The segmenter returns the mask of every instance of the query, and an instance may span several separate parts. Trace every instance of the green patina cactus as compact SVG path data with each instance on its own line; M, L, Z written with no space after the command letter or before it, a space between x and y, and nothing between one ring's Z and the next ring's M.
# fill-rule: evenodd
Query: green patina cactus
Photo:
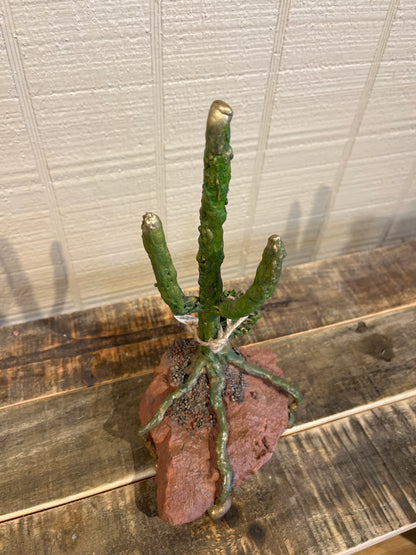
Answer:
M146 434L163 420L165 413L174 401L191 390L203 372L207 373L210 385L210 402L219 424L219 430L216 447L217 463L222 481L220 493L208 513L215 519L225 514L231 504L230 493L232 478L232 470L227 454L228 429L222 395L225 387L225 368L229 362L250 374L269 381L275 386L287 392L293 400L289 404L289 425L293 424L293 411L302 400L298 390L286 381L249 362L229 344L229 337L233 334L247 332L252 324L260 317L259 308L274 292L278 283L284 258L286 254L282 241L276 234L269 238L252 284L244 294L239 294L234 291L224 291L220 269L224 258L223 245L223 225L225 221L228 189L231 173L232 150L230 144L230 124L233 110L224 102L214 101L208 114L204 160L204 178L200 214L198 262L199 270L199 297L187 297L178 285L176 272L166 242L161 222L154 213L146 213L143 218L142 231L143 242L152 264L158 288L164 301L168 304L176 317L197 313L199 352L185 383L167 396L150 421L140 429L140 435Z

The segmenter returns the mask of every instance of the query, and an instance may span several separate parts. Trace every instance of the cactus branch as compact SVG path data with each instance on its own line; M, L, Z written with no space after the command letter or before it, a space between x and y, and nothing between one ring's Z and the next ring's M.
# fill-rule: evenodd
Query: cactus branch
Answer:
M195 363L192 370L185 383L180 386L166 397L159 407L155 414L147 424L139 429L139 435L142 436L150 431L162 422L166 412L173 402L187 393L193 388L204 369L204 367L207 362L206 358L201 355Z
M219 312L220 316L233 320L241 318L248 315L259 308L267 299L273 295L279 280L281 272L283 260L286 255L283 243L278 235L272 235L268 240L268 242L263 252L262 259L258 267L253 283L243 296L234 299L226 298L219 305Z
M291 426L294 422L294 416L293 412L301 402L302 397L299 391L291 384L284 379L268 372L260 367L249 362L240 354L236 350L230 349L227 355L229 362L239 367L249 374L270 381L274 386L282 389L294 399L289 405L289 420L288 425Z
M145 249L151 261L156 280L156 285L163 299L170 308L174 314L181 315L188 314L196 310L198 299L195 297L186 297L177 283L177 273L175 269L167 246L162 224L158 216L148 211L143 217L142 228L142 238Z
M202 340L207 341L217 337L220 325L220 317L213 310L220 302L222 295L222 281L220 268L224 258L223 247L223 224L226 218L226 211L225 206L227 202L228 187L231 175L230 164L232 157L232 150L230 146L230 123L232 116L232 109L224 102L215 100L210 109L207 122L206 137L206 146L204 156L204 177L202 197L200 212L199 241L199 250L197 256L199 267L200 302L199 315L199 336Z
M228 427L222 395L225 387L225 377L222 371L221 364L216 360L207 367L210 383L210 402L216 414L219 430L216 441L216 446L217 464L221 477L221 481L220 492L214 503L208 511L209 515L213 518L217 519L222 517L228 510L231 504L230 492L232 479L232 469L228 457L226 448L228 440Z

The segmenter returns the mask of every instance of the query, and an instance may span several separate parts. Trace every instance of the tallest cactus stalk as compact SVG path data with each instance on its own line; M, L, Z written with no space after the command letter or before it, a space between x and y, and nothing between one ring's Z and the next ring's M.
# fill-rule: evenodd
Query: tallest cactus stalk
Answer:
M265 248L253 282L244 294L223 291L221 267L224 258L223 245L223 225L226 219L226 209L228 189L231 173L230 165L233 154L230 145L230 124L233 113L230 107L224 101L215 101L210 108L207 122L203 188L200 214L198 262L199 268L199 297L189 297L184 295L177 281L177 275L166 242L161 222L154 213L146 213L143 218L142 229L143 243L151 261L156 279L156 284L163 298L177 317L198 313L198 341L200 345L198 356L190 365L188 377L184 383L167 395L152 418L140 430L140 435L146 434L161 423L167 410L176 400L190 392L202 374L208 375L210 391L209 401L218 423L219 430L216 442L217 465L221 478L219 495L208 511L213 518L218 518L225 514L231 503L229 494L232 481L232 468L227 453L228 429L223 394L226 385L225 372L228 363L244 372L265 380L286 392L293 400L289 406L290 412L289 423L293 423L292 411L301 402L300 392L285 380L248 362L237 350L231 349L228 343L229 338L244 321L244 331L248 330L251 323L258 318L257 309L273 294L279 279L285 252L283 244L277 235L271 235ZM182 320L194 322L193 318Z
M220 268L224 258L223 245L223 225L226 219L226 207L228 190L231 173L230 163L233 155L230 145L230 123L233 113L231 108L225 102L215 101L211 106L207 120L206 139L206 146L204 156L204 176L202 198L200 211L199 242L199 250L197 256L199 267L200 302L199 317L199 337L205 341L217 338L220 326L220 315L215 313L215 308L220 304L223 291L221 273Z

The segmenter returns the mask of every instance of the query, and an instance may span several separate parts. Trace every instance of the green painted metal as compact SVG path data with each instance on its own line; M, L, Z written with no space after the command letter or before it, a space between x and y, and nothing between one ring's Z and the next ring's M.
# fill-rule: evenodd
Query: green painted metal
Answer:
M239 298L233 299L227 298L222 301L219 306L219 310L220 316L231 319L238 319L248 315L258 309L268 298L272 296L277 286L281 272L283 260L286 255L283 243L278 235L272 235L268 240L266 248L264 249L262 259L257 269L254 281L245 294Z
M249 374L270 381L274 386L283 390L294 399L289 405L289 418L288 425L291 426L294 424L294 411L299 405L301 403L302 397L299 391L285 379L270 373L262 368L247 361L241 354L236 351L231 349L228 354L227 361L242 369Z
M226 447L228 440L228 427L223 399L222 395L225 388L225 379L224 368L218 360L214 359L211 365L207 367L210 385L210 403L215 412L219 426L219 430L216 441L216 446L217 464L221 477L221 482L220 493L214 504L208 511L211 517L217 519L223 516L229 510L231 503L230 492L232 480L232 470L227 453Z
M226 219L226 208L228 189L231 173L232 150L230 146L230 123L232 116L232 110L227 104L221 101L215 101L211 106L207 120L206 139L206 146L204 156L204 175L202 197L200 212L199 241L199 250L197 256L199 268L199 297L200 301L199 312L199 335L202 340L206 341L217 337L220 325L220 316L212 309L218 306L222 298L223 288L220 268L224 258L223 245L223 225Z
M139 430L140 435L144 435L160 424L172 403L190 391L202 373L207 373L210 385L210 403L219 424L219 431L216 442L217 465L221 476L221 486L219 495L208 512L214 519L225 515L231 504L230 492L232 480L232 469L227 453L228 427L223 399L226 365L231 363L243 371L268 381L293 398L289 406L289 425L293 424L293 411L301 401L301 394L290 383L250 363L237 351L231 347L227 339L214 349L214 343L220 341L220 334L230 321L240 325L244 334L259 317L258 308L274 293L280 277L283 260L286 255L283 243L277 235L272 235L268 240L252 284L244 294L224 291L221 275L221 266L224 258L223 243L223 225L225 221L228 189L231 175L231 162L233 155L230 143L230 124L232 116L232 109L224 101L215 101L211 106L207 120L206 145L204 156L204 176L200 214L198 262L199 272L199 297L186 297L177 283L177 274L167 247L162 225L158 217L152 213L145 214L142 225L143 243L151 261L156 278L156 284L163 298L175 315L198 313L198 335L201 343L198 356L191 367L187 381L166 397L150 421ZM245 322L237 322L246 317Z
M148 211L143 217L142 226L142 238L145 249L151 261L156 280L156 285L163 299L170 308L174 314L181 315L188 314L196 310L199 300L195 297L188 297L184 295L177 281L177 273L175 269L167 246L162 224L158 216Z
M180 386L175 390L169 394L167 396L158 408L151 420L144 426L139 429L139 435L142 436L150 431L162 422L166 412L173 402L189 392L194 386L202 373L207 362L206 357L201 354L193 366L192 370L184 384Z

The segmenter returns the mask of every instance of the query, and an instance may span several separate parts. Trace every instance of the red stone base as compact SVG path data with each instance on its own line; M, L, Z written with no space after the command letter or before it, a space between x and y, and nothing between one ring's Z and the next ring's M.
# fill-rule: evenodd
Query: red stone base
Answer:
M157 493L157 504L160 517L172 524L182 524L194 520L202 515L213 503L218 492L220 476L216 464L215 441L218 429L217 424L191 431L181 424L172 421L168 411L162 423L149 433L150 437L156 449L158 460L156 477ZM233 471L233 487L254 473L270 459L280 436L286 428L288 419L287 396L269 383L244 373L243 378L246 385L244 392L244 399L241 403L231 400L231 391L225 390L224 401L229 429L229 437L227 450ZM170 358L166 352L160 364L155 370L155 375L141 402L139 412L142 425L147 423L168 393L176 388L170 384L169 362ZM251 362L276 375L284 377L282 372L276 363L276 355L271 351L257 346L240 349L241 353ZM239 379L238 370L231 368Z

